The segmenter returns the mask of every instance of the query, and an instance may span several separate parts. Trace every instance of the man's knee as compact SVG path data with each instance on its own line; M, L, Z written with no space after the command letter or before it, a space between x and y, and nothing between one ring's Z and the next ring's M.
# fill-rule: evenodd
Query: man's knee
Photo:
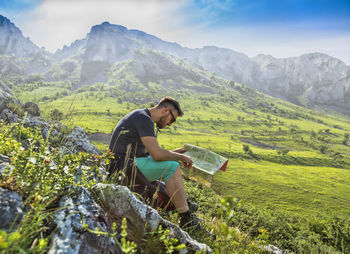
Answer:
M169 167L166 173L167 174L165 178L166 178L165 180L166 182L176 175L178 175L180 171L181 174L179 163L175 161L169 161Z

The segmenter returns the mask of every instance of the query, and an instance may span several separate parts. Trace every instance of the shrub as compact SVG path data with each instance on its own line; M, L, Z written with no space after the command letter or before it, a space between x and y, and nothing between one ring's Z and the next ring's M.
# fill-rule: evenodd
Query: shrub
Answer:
M55 121L61 121L63 118L63 113L57 109L52 109L54 110L51 110L50 114L50 118Z

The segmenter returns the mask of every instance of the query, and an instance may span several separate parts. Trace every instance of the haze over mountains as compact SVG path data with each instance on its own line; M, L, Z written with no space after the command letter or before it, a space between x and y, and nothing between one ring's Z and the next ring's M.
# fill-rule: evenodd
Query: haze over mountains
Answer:
M167 42L144 32L136 30L129 30L122 26L114 25L107 22L93 26L90 32L84 39L76 41L53 54L47 52L23 36L20 30L5 17L0 15L0 71L2 79L13 83L20 82L34 74L41 74L45 80L74 80L75 88L97 82L108 82L111 76L117 77L131 72L144 84L150 81L155 81L164 86L170 82L173 86L187 86L186 80L203 85L202 89L216 91L210 85L210 77L218 76L256 89L263 92L303 106L319 109L329 109L350 114L350 67L338 59L319 53L313 53L291 58L277 58L267 55L259 55L253 58L232 50L211 46L195 49L183 47L176 43ZM131 81L128 85L132 86L135 81Z

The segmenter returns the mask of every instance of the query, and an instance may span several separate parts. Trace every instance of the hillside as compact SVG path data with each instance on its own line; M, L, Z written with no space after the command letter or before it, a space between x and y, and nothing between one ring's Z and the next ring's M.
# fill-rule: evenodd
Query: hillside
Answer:
M15 85L27 79L40 78L46 81L57 81L68 80L76 84L76 87L93 84L97 82L105 82L109 79L107 74L112 66L137 57L139 51L152 50L165 57L174 56L190 63L195 68L200 67L223 78L239 83L295 104L321 111L334 111L349 114L350 110L349 100L350 82L350 67L345 65L342 61L321 53L311 53L296 57L280 59L265 55L261 55L251 58L243 54L232 50L211 46L195 49L186 48L176 43L168 42L139 30L130 30L125 27L104 22L102 24L93 26L85 38L75 41L69 46L65 46L54 54L49 53L35 46L28 38L24 38L19 29L5 17L0 16L2 21L0 25L0 33L4 39L0 42L0 72L4 80L11 85Z
M190 72L185 68L171 68L171 73L162 72L161 68L153 67L151 71L159 73L159 77L153 74L151 82L140 70L143 62L135 61L122 63L117 67L124 72L114 72L107 84L103 83L69 92L67 83L44 83L43 87L36 88L29 84L18 87L15 94L23 101L32 100L38 101L44 115L48 117L55 108L63 113L62 120L66 124L83 126L92 136L105 137L103 142L108 142L108 138L118 120L129 111L135 108L148 106L162 96L171 95L179 99L185 110L185 116L168 130L163 131L160 140L161 144L170 149L189 143L205 147L230 158L229 171L216 176L213 188L223 195L238 197L258 205L267 206L295 212L330 214L345 216L349 214L347 195L340 194L348 191L346 186L350 167L350 151L349 140L350 120L340 116L332 116L312 111L262 94L242 85L233 83L214 76L207 76L198 69ZM315 185L319 178L314 179L314 174L327 178L331 177L338 183L332 189L328 181ZM209 85L194 82L198 79L206 80ZM253 182L258 183L259 192L254 191L258 186L251 186ZM97 144L100 148L105 149L107 144ZM279 185L287 187L281 193ZM249 150L245 152L242 146L249 146ZM339 197L334 200L334 193L339 193ZM270 173L277 170L277 176ZM178 88L182 81L184 87ZM246 181L242 182L242 173ZM165 61L159 66L166 66ZM301 184L304 177L306 182Z
M270 56L261 55L252 59L240 53L215 47L205 47L201 49L187 49L175 43L170 43L143 32L104 22L93 27L87 37L52 54L43 51L27 52L20 59L8 52L0 54L0 117L3 121L0 136L5 137L1 142L0 152L18 159L24 152L29 156L20 158L18 166L30 160L30 153L34 153L41 160L46 156L37 153L36 148L21 150L22 130L26 139L44 141L36 131L29 128L17 130L17 125L7 125L9 115L19 123L25 120L25 109L22 103L37 102L48 134L49 125L58 126L63 133L45 143L55 151L57 146L66 145L61 137L83 127L95 146L104 154L98 162L103 164L110 136L116 124L122 117L133 109L153 106L162 96L171 96L179 100L185 113L173 126L162 131L158 138L162 147L169 149L180 147L188 143L206 148L229 158L227 170L214 176L211 190L190 181L185 182L187 192L199 205L198 215L203 218L208 229L217 234L218 240L209 239L201 234L194 234L194 238L205 243L215 251L229 254L233 246L238 253L250 253L265 252L261 247L271 243L286 251L294 253L347 253L350 249L350 188L350 124L348 99L349 95L349 67L337 59L317 53L286 59L277 59ZM139 248L163 232L159 231L137 241ZM173 214L161 214L168 220L177 223L177 217ZM87 179L79 184L90 191L91 185ZM10 87L15 98L8 106L2 100L12 97ZM73 157L78 164L90 155ZM35 238L22 242L29 249ZM35 172L46 170L45 161L41 161L44 169L38 167ZM7 144L12 144L14 152L8 151ZM56 160L63 165L59 155L54 153ZM60 181L57 171L53 177ZM26 188L23 182L16 187ZM66 181L70 183L74 178L70 176ZM41 195L52 195L42 190ZM44 242L47 251L49 242ZM44 210L51 207L39 206ZM2 186L8 183L2 179Z
M69 82L44 82L42 87L36 87L31 84L21 85L15 92L22 101L37 99L45 117L62 121L70 126L77 125L84 127L95 141L94 144L102 150L106 150L109 136L118 120L132 109L148 106L165 94L177 97L185 110L185 115L169 129L162 131L158 141L164 148L172 149L190 143L207 148L229 158L228 171L217 174L214 178L212 189L222 196L236 198L246 205L255 207L267 212L288 213L287 218L304 218L308 221L319 221L315 218L322 218L330 223L348 218L350 201L349 184L350 153L349 138L350 120L340 115L328 115L303 108L262 94L242 85L230 82L217 77L212 77L210 83L217 89L198 93L195 86L186 86L180 89L171 86L172 81L168 80L169 86L164 88L157 79L147 82L132 72L134 68L132 62L127 61L121 65L129 71L125 78L131 82L127 85L121 76L106 84L101 83L69 92Z

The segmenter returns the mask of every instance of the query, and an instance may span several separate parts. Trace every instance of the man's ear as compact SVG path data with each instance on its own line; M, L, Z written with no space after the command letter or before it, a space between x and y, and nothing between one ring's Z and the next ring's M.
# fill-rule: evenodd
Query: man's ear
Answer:
M167 107L163 107L161 111L162 112L162 116L163 115L169 114L168 113L170 109Z

